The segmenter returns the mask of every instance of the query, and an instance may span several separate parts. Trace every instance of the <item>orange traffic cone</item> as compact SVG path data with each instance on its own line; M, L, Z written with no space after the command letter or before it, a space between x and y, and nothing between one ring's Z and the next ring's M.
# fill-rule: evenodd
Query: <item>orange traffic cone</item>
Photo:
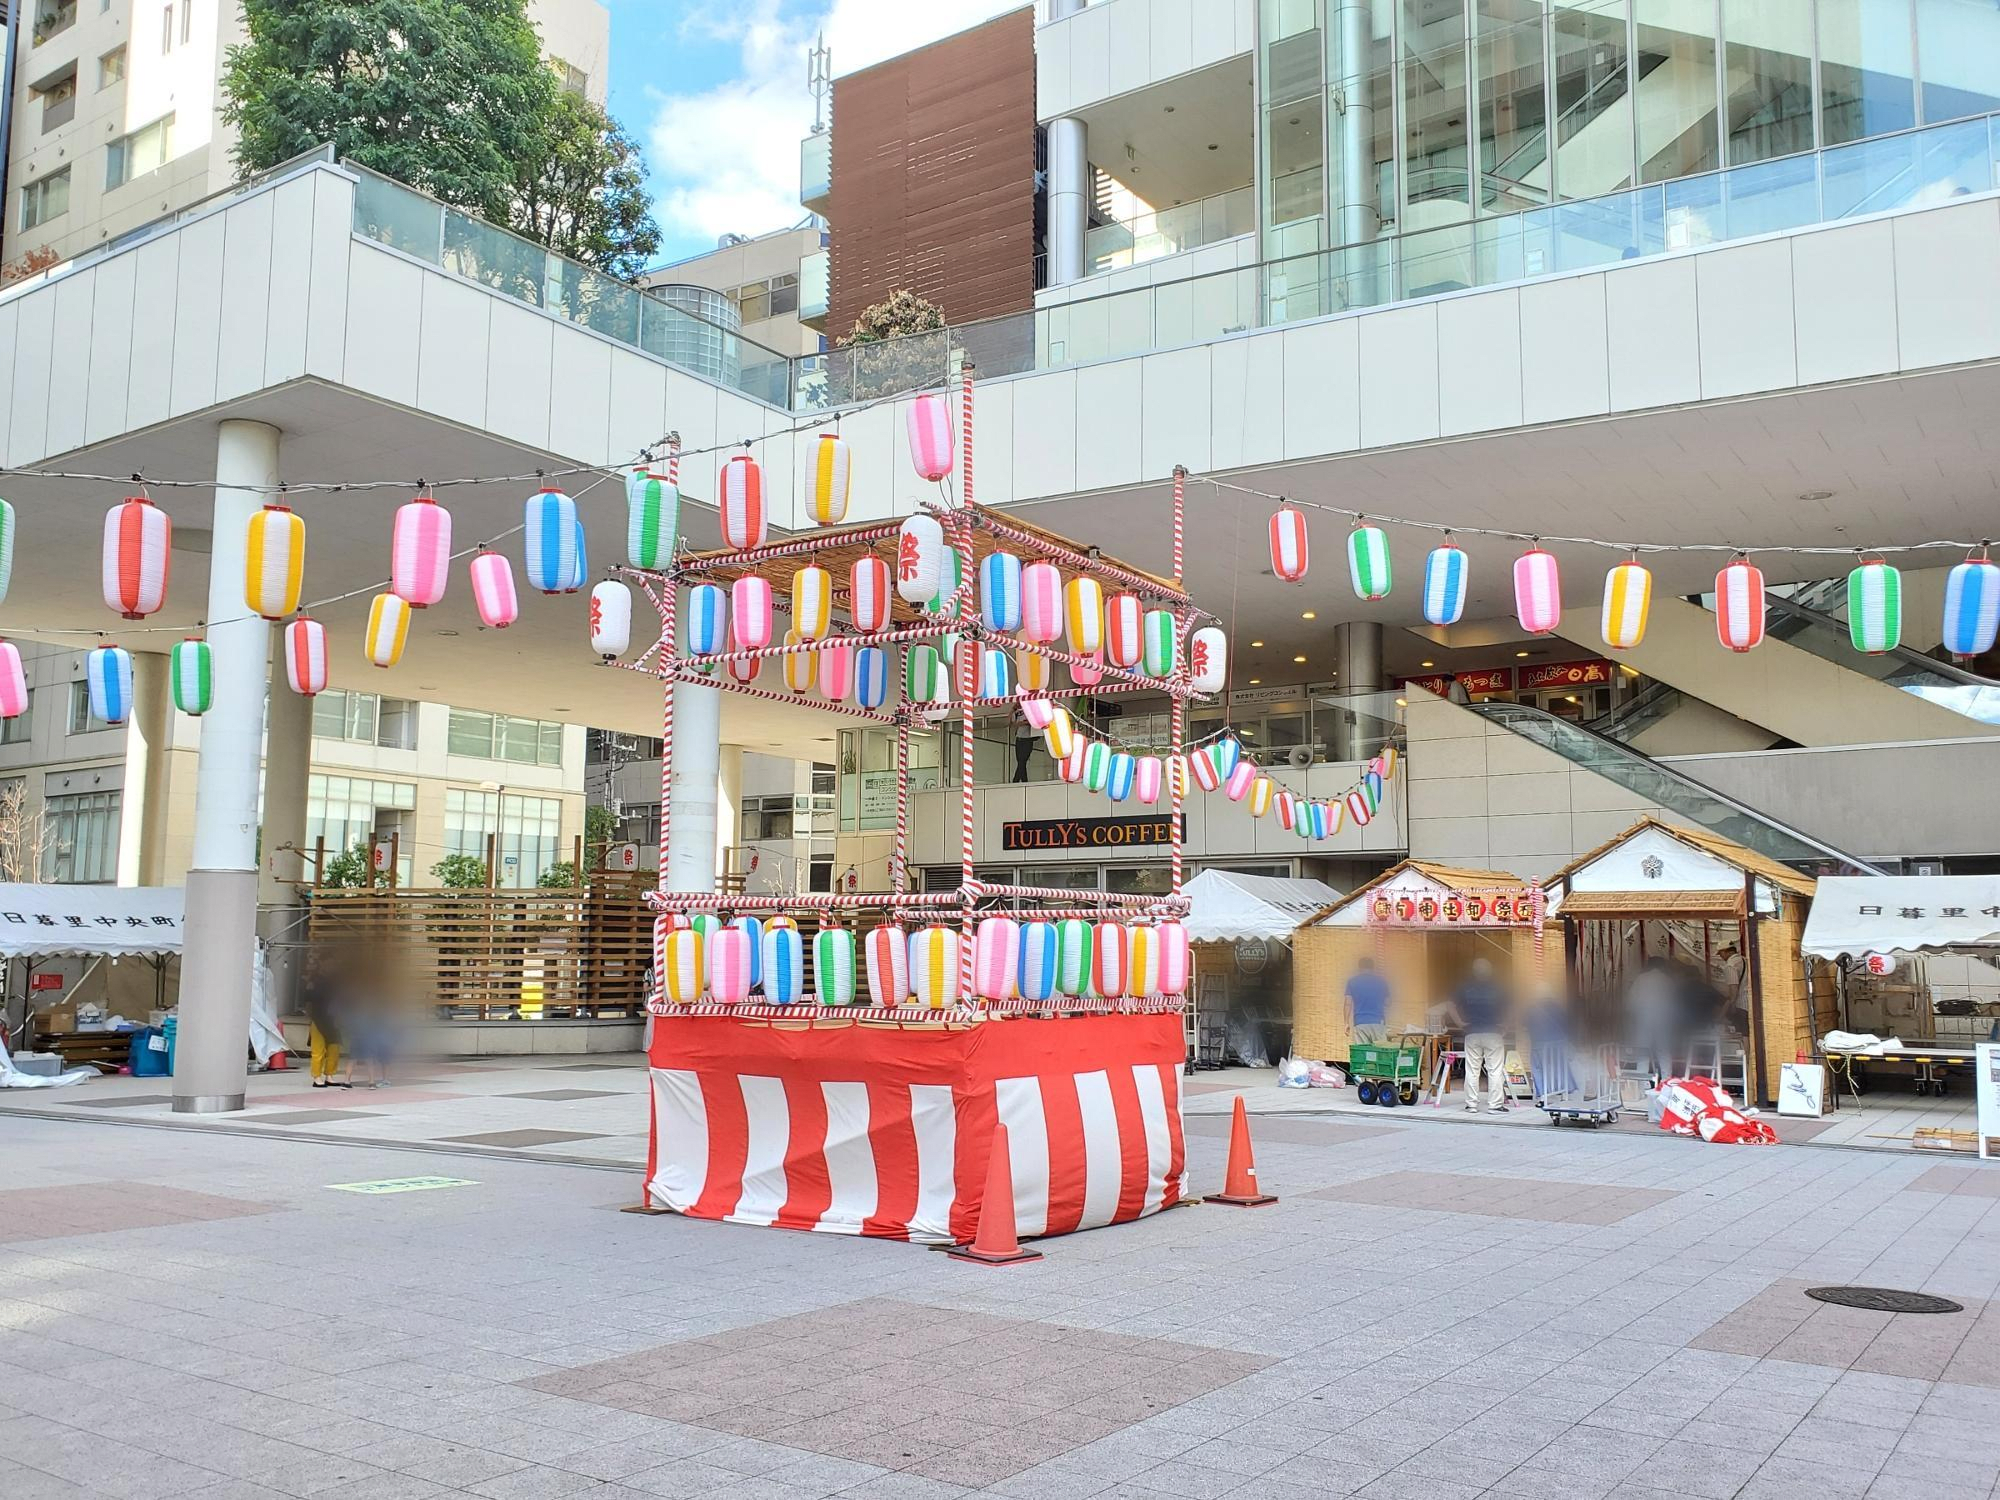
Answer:
M1276 1196L1260 1192L1245 1107L1241 1096L1237 1096L1234 1104L1225 1187L1222 1193L1208 1195L1207 1201L1245 1207L1267 1205L1278 1201Z
M1043 1259L1041 1251L1024 1249L1018 1241L1008 1131L1003 1123L996 1128L976 1234L971 1246L952 1246L947 1253L953 1257L988 1265L1003 1265Z

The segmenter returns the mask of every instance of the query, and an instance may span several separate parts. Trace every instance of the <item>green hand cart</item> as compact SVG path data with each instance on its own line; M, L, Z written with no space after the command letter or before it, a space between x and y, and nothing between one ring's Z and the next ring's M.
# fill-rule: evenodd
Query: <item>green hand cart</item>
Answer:
M1350 1078L1356 1085L1359 1103L1392 1108L1399 1103L1407 1106L1416 1103L1422 1085L1423 1049L1421 1045L1393 1045L1357 1044L1350 1047L1348 1066Z

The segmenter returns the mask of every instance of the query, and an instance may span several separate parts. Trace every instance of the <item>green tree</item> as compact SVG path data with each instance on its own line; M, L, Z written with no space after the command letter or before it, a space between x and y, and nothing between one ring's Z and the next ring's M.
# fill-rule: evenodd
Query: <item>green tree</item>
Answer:
M532 153L519 161L508 223L515 231L621 279L635 280L658 251L663 237L652 215L638 148L623 128L596 105L566 90L559 90L553 107L541 118Z
M587 869L597 869L602 867L605 850L612 841L617 829L617 820L608 807L600 804L588 804L585 809L584 830L584 856Z
M321 881L322 885L342 888L385 887L389 884L387 873L373 871L372 849L367 842L357 842L346 850L327 857Z
M546 889L565 889L575 887L578 883L576 867L572 861L564 860L551 865L542 871L538 878L538 887Z
M433 864L431 874L441 887L456 889L474 889L486 887L487 873L484 860L476 856L465 854L450 854Z

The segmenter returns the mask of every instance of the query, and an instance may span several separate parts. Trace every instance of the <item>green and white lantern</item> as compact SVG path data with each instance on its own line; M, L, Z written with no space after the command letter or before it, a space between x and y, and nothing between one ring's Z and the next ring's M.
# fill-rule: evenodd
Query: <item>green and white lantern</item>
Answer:
M1063 995L1080 996L1089 994L1092 951L1092 929L1089 923L1080 919L1065 919L1057 923L1057 965L1056 988Z
M944 665L937 647L927 644L918 644L906 648L904 694L906 701L918 704L949 702L949 686Z
M1154 610L1146 612L1143 623L1142 671L1146 676L1164 679L1172 674L1177 664L1177 632L1174 617L1168 610Z
M173 702L179 711L198 717L211 707L213 691L212 650L205 640L190 638L176 644L170 652L170 673ZM6 518L11 524L11 511Z
M0 498L0 601L4 601L10 585L15 546L16 526L16 516L14 506Z
M1353 590L1360 599L1373 601L1386 597L1391 590L1391 565L1388 539L1382 528L1365 524L1352 528L1347 539L1348 559Z
M711 912L691 913L688 918L688 926L700 935L703 953L706 953L709 943L724 924L719 914Z
M1856 650L1868 654L1883 654L1895 649L1900 643L1902 624L1902 598L1900 570L1878 558L1865 558L1851 571L1848 578L1848 615L1851 643Z
M1103 742L1093 740L1086 746L1083 771L1083 784L1088 791L1102 792L1107 786L1111 753L1109 746Z
M924 607L931 616L956 620L959 616L963 602L957 596L963 577L963 556L957 548L948 545L943 551L940 562L938 590Z
M650 570L664 570L671 561L677 540L679 499L678 487L666 476L642 466L632 470L625 479L628 508L628 562L632 567Z
M843 928L828 927L820 930L813 939L812 954L814 987L822 1006L846 1006L854 1003L856 992L855 940L852 932Z

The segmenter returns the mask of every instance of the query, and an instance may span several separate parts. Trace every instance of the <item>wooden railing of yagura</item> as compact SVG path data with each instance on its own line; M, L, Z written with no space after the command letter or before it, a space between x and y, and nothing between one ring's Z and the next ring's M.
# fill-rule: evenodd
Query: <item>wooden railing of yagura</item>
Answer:
M309 939L315 949L334 957L352 953L396 976L396 987L411 1004L438 1007L438 1016L475 1019L589 1017L643 1014L651 959L652 918L642 899L655 877L645 872L592 874L584 885L556 888L311 888Z

